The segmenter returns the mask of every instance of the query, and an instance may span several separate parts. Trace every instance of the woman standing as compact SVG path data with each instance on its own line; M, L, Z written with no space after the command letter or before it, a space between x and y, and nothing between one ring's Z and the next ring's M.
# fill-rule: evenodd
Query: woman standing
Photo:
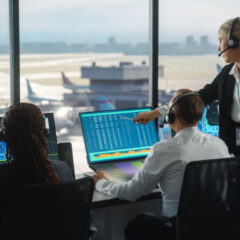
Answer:
M228 63L210 84L208 84L198 91L205 104L207 104L215 100L219 100L219 137L224 140L228 147L230 152L236 155L240 155L240 146L236 140L239 132L240 132L240 65L240 19L238 17L226 21L221 25L218 32L219 44L218 50L220 51L219 56L221 56L227 64ZM166 106L162 106L150 112L141 113L135 117L134 122L145 124L158 116L163 117L167 114L168 110Z

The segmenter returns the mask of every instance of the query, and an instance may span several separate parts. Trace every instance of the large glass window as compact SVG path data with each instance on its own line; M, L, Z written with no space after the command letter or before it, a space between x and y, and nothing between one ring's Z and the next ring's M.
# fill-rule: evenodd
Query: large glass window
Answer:
M161 0L159 3L159 63L163 65L164 69L164 75L159 77L159 87L162 92L159 96L159 103L165 102L165 95L170 93L170 95L174 94L177 89L184 88L192 89L196 91L200 89L205 85L212 82L216 75L221 71L222 67L226 64L221 57L218 57L218 30L221 24L227 20L239 16L239 12L240 2L236 0L231 0L227 2L214 0L210 1L204 0L195 2L188 0L179 1L167 0ZM217 100L205 106L204 114L198 125L199 129L214 136L218 136L218 102Z
M1 15L0 22L0 81L1 85L0 90L0 115L2 115L6 110L10 103L10 74L9 53L9 11L8 0L2 0L1 2L0 15Z
M149 45L148 39L149 29L149 0L116 1L104 0L81 1L71 0L65 1L53 0L49 1L45 0L38 1L34 0L20 0L20 56L21 62L20 66L21 72L21 101L35 102L44 112L54 111L58 142L68 141L72 142L74 153L75 170L77 174L87 170L87 160L80 125L78 113L83 112L122 108L140 107L148 105Z
M181 88L189 88L193 90L198 90L206 84L211 82L219 71L220 67L224 66L224 61L218 57L218 30L220 26L225 20L239 16L239 12L240 2L236 0L225 1L221 1L214 0L210 1L204 0L195 2L188 0L179 1L167 0L161 0L159 3L159 63L164 66L164 76L159 78L159 88L166 91L175 90Z

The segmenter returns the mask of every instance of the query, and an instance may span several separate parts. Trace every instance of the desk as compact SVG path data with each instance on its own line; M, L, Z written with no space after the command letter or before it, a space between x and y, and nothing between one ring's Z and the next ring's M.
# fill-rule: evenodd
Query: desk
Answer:
M92 224L99 230L93 235L92 240L124 240L124 230L127 223L138 215L144 212L161 212L161 193L157 188L153 192L146 196L142 197L135 202L130 202L125 200L121 200L99 192L95 190L94 192L92 204L93 216L93 220Z
M93 235L92 240L124 240L124 230L127 223L138 215L144 212L161 212L161 194L159 190L155 190L155 191L148 195L141 198L135 202L131 202L114 198L102 193L95 191L94 193L92 206L93 212L93 225L97 227L98 231Z

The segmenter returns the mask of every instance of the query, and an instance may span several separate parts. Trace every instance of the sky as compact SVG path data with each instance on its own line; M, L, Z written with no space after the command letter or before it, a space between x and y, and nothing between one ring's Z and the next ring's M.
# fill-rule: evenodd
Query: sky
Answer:
M135 44L149 41L149 0L63 0L19 0L20 16L20 38L21 42L53 42L57 41L64 42L68 44L77 43L86 43L90 44L107 42L108 37L115 36L118 43L130 43ZM159 42L184 42L187 35L193 35L197 42L202 35L208 35L211 43L217 44L217 32L220 25L226 20L239 15L240 4L240 0L203 0L199 1L193 0L159 0ZM0 44L7 43L9 38L8 25L8 4L9 0L0 0Z

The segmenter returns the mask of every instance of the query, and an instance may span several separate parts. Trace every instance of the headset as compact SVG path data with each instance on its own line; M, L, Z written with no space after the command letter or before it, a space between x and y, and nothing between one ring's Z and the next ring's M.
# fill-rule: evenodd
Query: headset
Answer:
M200 96L200 94L196 92L189 92L191 93L186 93L180 96L174 101L165 117L164 118L163 122L159 125L162 129L165 123L173 124L175 120L175 114L173 110L172 110L173 108L180 100L189 96Z
M227 48L226 48L218 54L219 57L226 51L231 48L233 49L237 47L239 43L239 41L236 37L232 36L232 33L235 26L239 20L239 17L238 17L234 19L233 20L228 34L228 38L227 43L228 44Z

